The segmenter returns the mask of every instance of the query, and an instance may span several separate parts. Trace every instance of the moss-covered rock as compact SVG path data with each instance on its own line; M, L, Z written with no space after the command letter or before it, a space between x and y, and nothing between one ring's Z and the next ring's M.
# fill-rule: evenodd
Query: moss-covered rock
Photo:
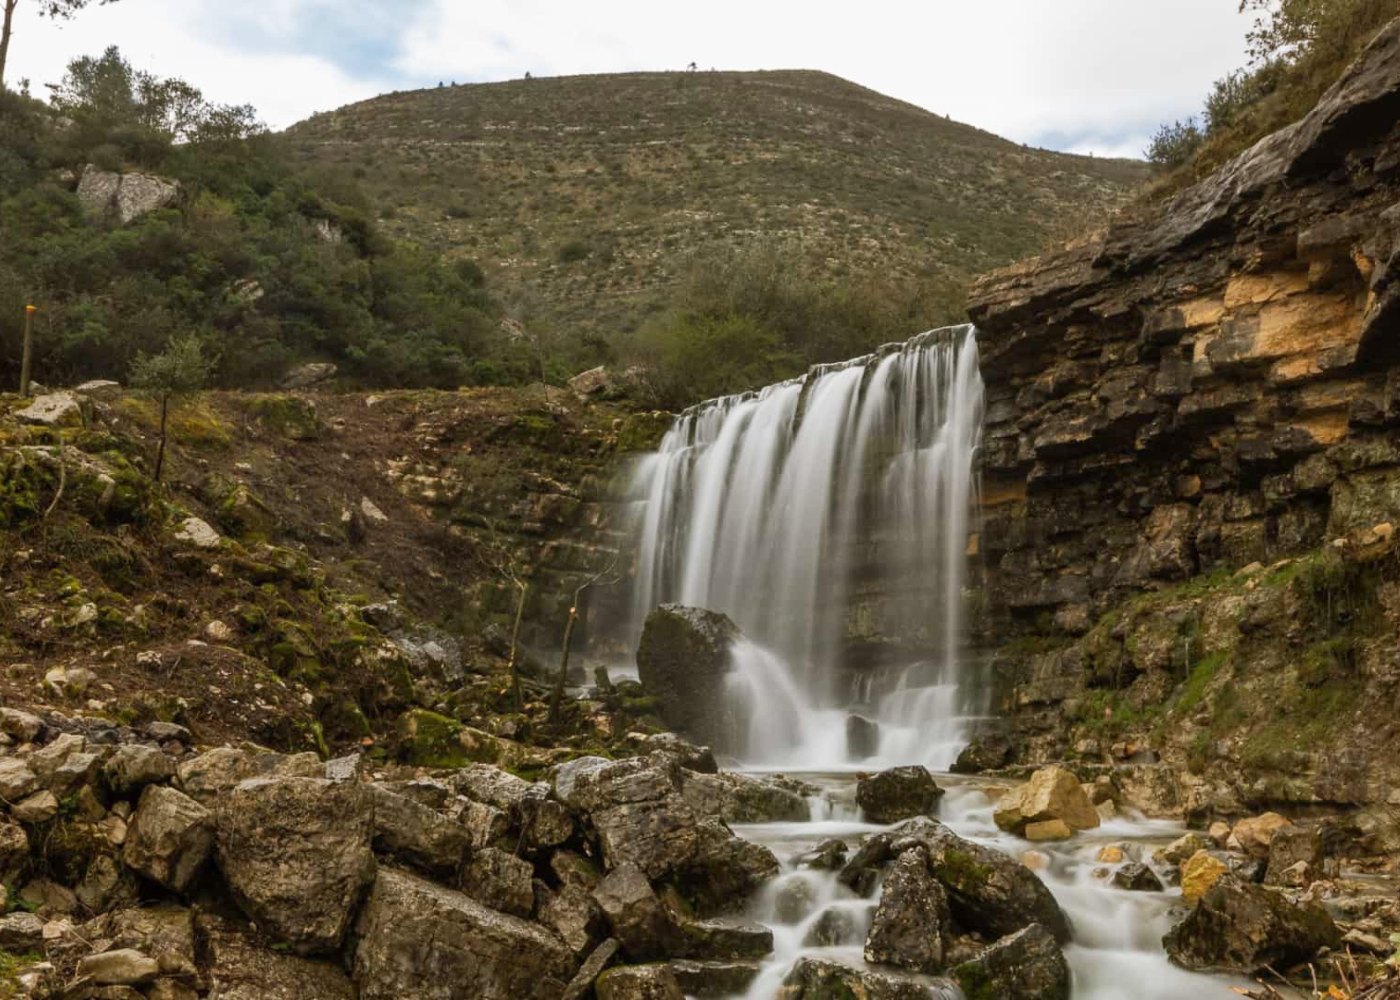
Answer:
M252 398L248 404L248 412L264 430L292 441L311 441L320 437L324 430L314 403L301 397L285 395L269 395Z

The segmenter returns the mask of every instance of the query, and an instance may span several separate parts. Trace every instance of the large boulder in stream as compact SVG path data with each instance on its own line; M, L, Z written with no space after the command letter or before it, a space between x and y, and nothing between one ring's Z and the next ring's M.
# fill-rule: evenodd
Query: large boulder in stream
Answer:
M930 871L926 849L920 846L906 851L899 856L887 875L864 948L864 957L869 963L895 966L917 972L933 973L943 969L946 939L951 933L951 916L945 891Z
M861 777L857 782L856 800L866 818L872 823L891 823L931 814L943 792L936 784L931 773L925 767L914 765L893 768L868 777Z
M1338 948L1342 934L1321 904L1312 901L1294 902L1280 893L1226 875L1207 891L1190 913L1164 937L1163 942L1171 961L1191 970L1253 973L1268 968L1283 972L1291 967L1312 960L1323 947Z
M1069 1000L1071 993L1071 976L1067 961L1051 934L1038 924L1033 924L996 942L970 960L952 968L951 974L969 1000Z
M777 994L776 1000L834 1000L838 998L858 998L862 1000L933 1000L951 995L948 984L925 979L907 978L892 974L856 969L840 963L812 957L805 957L798 960L786 977Z
M669 727L698 742L733 750L741 729L725 690L725 677L733 668L732 646L739 633L737 626L723 613L666 603L648 615L637 651L639 678L648 693L656 699L659 714Z
M1101 824L1101 817L1076 776L1064 768L1051 766L1036 771L1028 782L1003 797L994 814L994 820L1000 829L1024 834L1029 826L1059 822L1070 832L1096 828Z

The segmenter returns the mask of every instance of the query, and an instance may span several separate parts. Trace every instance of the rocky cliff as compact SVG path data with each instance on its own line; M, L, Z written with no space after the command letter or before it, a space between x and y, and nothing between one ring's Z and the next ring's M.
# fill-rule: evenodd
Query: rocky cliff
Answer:
M984 641L996 647L999 704L1013 719L1012 748L1027 760L1077 754L1089 762L1166 759L1178 766L1154 776L1153 802L1205 815L1269 803L1380 805L1400 796L1400 772L1386 751L1400 680L1400 588L1393 529L1400 520L1400 127L1400 21L1385 30L1305 119L1261 142L1196 187L1082 241L983 278L971 294L970 313L979 328L989 410L984 463Z

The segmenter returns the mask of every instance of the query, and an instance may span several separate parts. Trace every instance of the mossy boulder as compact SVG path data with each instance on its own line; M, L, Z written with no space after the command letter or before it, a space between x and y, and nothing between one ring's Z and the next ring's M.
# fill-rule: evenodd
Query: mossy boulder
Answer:
M320 420L314 403L301 397L282 395L258 396L248 402L248 412L264 430L293 441L310 441L319 438L325 429Z
M725 693L725 678L733 668L733 646L740 632L730 618L718 612L669 604L658 607L647 618L636 655L640 680L648 695L655 699L657 711L668 726L694 741L730 752L742 750L743 721Z
M943 793L925 767L915 765L893 768L858 780L856 798L866 818L873 823L892 823L932 813Z
M1051 934L1038 924L1033 925L1004 938L985 949L974 958L955 967L951 972L968 1000L1068 1000L1071 995L1071 978L1067 961Z
M1162 940L1172 962L1189 969L1252 973L1275 969L1282 970L1313 960L1323 948L1338 948L1342 934L1325 909L1317 901L1294 902L1281 894L1228 876L1216 881L1186 918L1175 926Z
M674 415L661 411L632 413L624 418L618 431L617 444L618 450L622 452L647 452L656 450L674 421Z

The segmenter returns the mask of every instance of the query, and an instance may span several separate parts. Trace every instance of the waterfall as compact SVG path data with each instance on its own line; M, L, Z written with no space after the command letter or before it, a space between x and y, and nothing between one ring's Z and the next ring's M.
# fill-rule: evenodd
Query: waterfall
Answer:
M957 717L969 711L972 688L959 673L967 553L977 497L974 463L981 436L983 397L974 329L967 326L933 331L843 364L816 367L800 378L692 407L680 416L655 453L640 461L631 490L638 507L631 609L633 637L656 604L674 602L726 612L752 641L736 649L732 697L747 699L755 721L744 756L755 763L845 766L845 711L853 707L882 724L878 758L914 753L944 767L957 739Z

